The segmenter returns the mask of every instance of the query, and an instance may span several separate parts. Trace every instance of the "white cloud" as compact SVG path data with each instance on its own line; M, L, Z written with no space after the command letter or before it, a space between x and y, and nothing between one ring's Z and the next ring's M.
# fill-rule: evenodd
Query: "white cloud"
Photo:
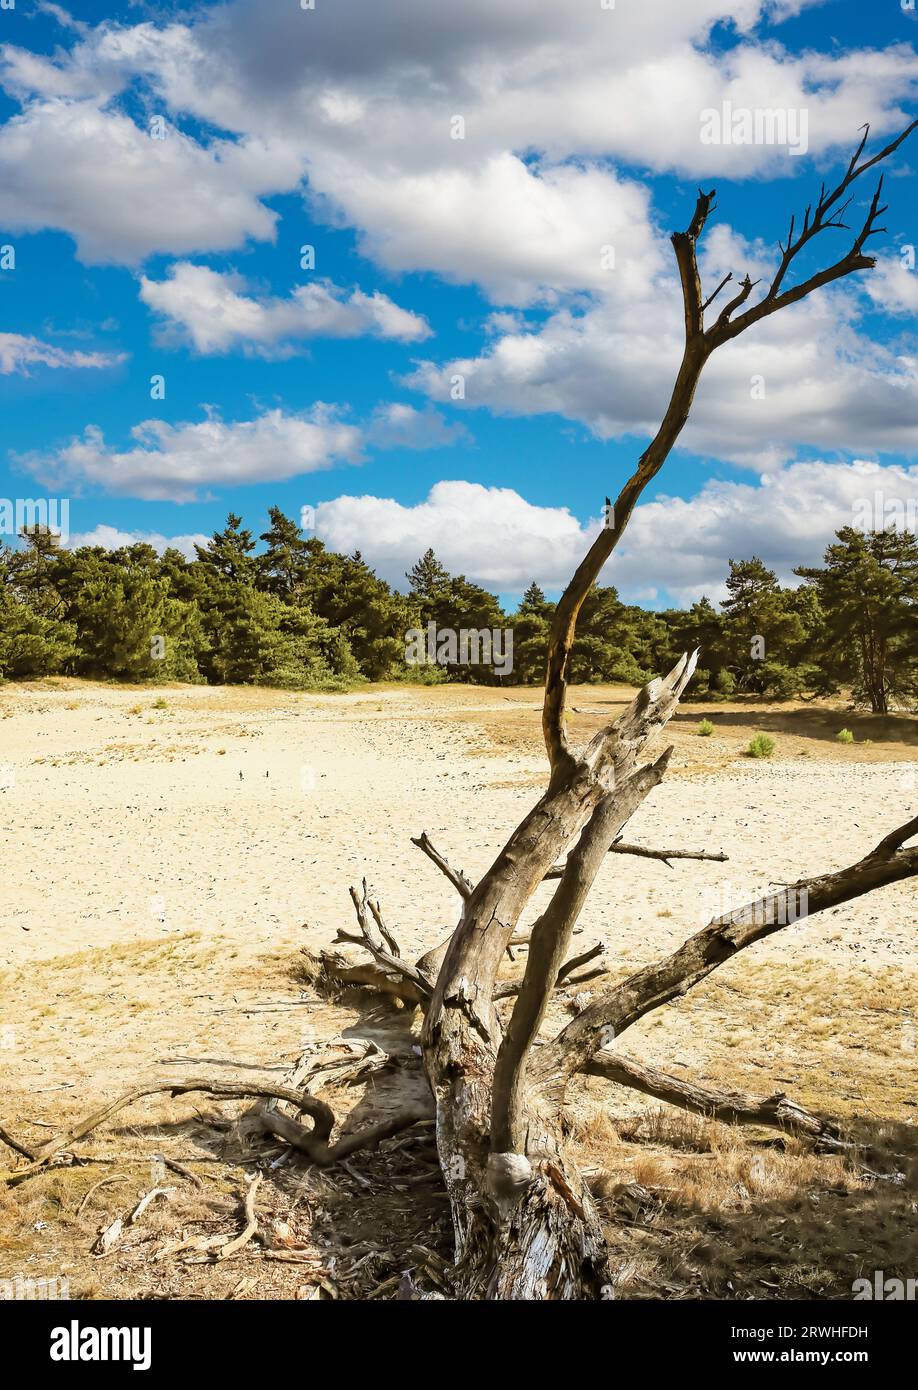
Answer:
M362 437L358 428L342 422L331 407L318 404L305 413L287 414L275 408L250 421L227 423L212 415L200 423L173 424L157 419L145 420L131 430L136 447L121 451L108 446L98 426L88 426L82 435L51 455L30 455L19 461L46 485L85 484L104 488L109 493L153 500L189 501L212 486L242 486L258 482L282 480L360 460Z
M902 260L885 257L878 260L875 270L867 277L866 288L871 300L880 308L893 315L918 315L918 269L906 267Z
M362 249L390 271L431 270L451 280L480 283L496 303L525 305L553 293L591 291L634 299L664 266L660 245L651 228L647 190L595 166L528 164L514 154L501 151L471 169L449 165L396 177L389 168L363 170L356 179L341 174L338 198L348 221L364 229ZM604 248L613 247L619 274L610 272Z
M460 481L437 482L423 503L407 507L390 498L343 496L316 506L315 531L334 550L350 553L358 547L372 565L388 579L404 588L404 573L429 546L449 569L501 589L513 588L537 574L550 577L545 582L555 584L565 581L584 534L578 520L566 510L533 506L513 490Z
M882 466L873 461L856 460L845 465L818 461L795 463L773 475L763 476L760 487L745 483L711 481L693 498L663 497L638 507L615 555L605 571L605 579L632 593L650 585L669 590L680 603L690 603L706 592L712 599L726 596L723 582L730 558L741 559L756 554L787 584L796 584L794 566L818 563L838 528L857 524L861 503L872 503L877 495L884 499L876 509L877 519L896 514L886 504L899 502L907 516L918 511L918 467Z
M91 531L72 535L68 542L68 548L74 549L85 546L114 550L140 543L148 544L161 555L167 548L177 549L189 560L196 558L195 545L206 545L210 537L200 533L167 537L158 532L124 531L106 524L99 524Z
M781 467L805 445L821 451L874 453L918 451L918 416L914 410L918 360L857 335L857 303L848 292L829 288L763 322L715 353L707 364L680 444L697 452L761 470ZM602 439L628 435L644 438L655 433L668 401L683 348L681 294L675 280L644 285L645 297L623 314L616 302L606 297L579 311L563 306L538 324L514 323L493 335L480 355L444 362L420 361L404 383L457 410L482 408L509 415L558 414L581 422ZM706 287L711 290L728 270L766 278L751 302L763 294L774 266L774 253L743 239L722 223L705 238L702 265ZM455 399L455 378L464 378L464 399ZM870 287L872 272L865 272L858 282Z
M81 259L88 263L116 262L133 265L158 252L175 254L232 249L250 239L273 240L277 215L258 200L263 196L296 186L301 173L302 159L283 142L253 139L215 141L206 147L169 125L165 140L154 139L124 114L100 109L93 101L53 98L32 104L0 128L0 220L13 231L62 230L74 236Z
M654 4L532 6L531 0L465 0L461 6L431 6L428 0L353 0L349 5L267 6L260 0L233 0L171 24L100 24L67 52L48 57L8 45L3 48L0 79L24 104L24 133L38 155L32 168L15 140L0 165L15 190L0 200L4 220L68 228L88 258L135 261L154 250L222 249L271 235L273 216L258 199L269 193L293 190L308 173L310 193L330 215L357 227L367 248L390 268L430 269L455 280L480 282L494 298L527 303L541 292L594 287L597 243L645 231L632 187L603 165L609 159L695 178L799 173L801 162L776 145L703 145L700 112L728 101L745 108L806 108L812 153L848 146L866 119L878 135L900 125L918 70L912 46L788 54L764 24L799 12L820 0L655 0ZM144 152L148 137L109 104L136 81L168 111L237 135L241 144L196 142L172 132L152 163ZM456 114L465 120L465 139L449 138Z
M376 408L367 430L367 442L380 449L397 449L424 450L449 446L472 438L463 424L447 422L441 413L429 407L421 410L405 403L389 403Z
M918 468L887 467L861 460L846 464L799 462L760 480L760 484L710 481L692 498L661 497L637 506L621 543L604 569L600 582L615 585L626 599L645 599L665 591L687 605L706 592L711 598L722 598L729 560L759 555L784 583L795 583L794 566L818 562L837 529L858 522L858 504L880 498L877 516L891 515L890 503L898 503L908 517L918 511ZM387 579L404 587L403 574L429 546L449 569L502 592L520 592L533 579L549 590L563 589L599 528L598 517L582 525L566 508L535 506L510 489L453 481L437 483L423 502L407 507L391 499L368 496L343 496L316 507L316 531L334 550L358 550Z
M238 348L265 356L291 355L304 340L317 337L351 338L366 335L406 342L418 342L431 335L426 319L403 309L379 291L369 295L356 288L348 292L323 279L297 286L286 299L247 295L244 278L182 261L170 267L168 276L163 282L141 277L141 300L167 320L158 337L164 343L187 341L201 354L226 353Z
M115 353L70 351L59 348L34 337L14 333L0 332L0 374L8 375L14 373L28 374L30 367L40 365L58 369L106 369L117 365L125 360L125 354Z

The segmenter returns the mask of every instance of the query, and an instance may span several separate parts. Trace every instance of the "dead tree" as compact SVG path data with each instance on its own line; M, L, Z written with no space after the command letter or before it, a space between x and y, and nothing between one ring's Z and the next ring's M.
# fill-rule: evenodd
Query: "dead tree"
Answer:
M571 744L565 719L568 666L580 607L620 538L642 492L659 471L686 423L700 374L712 353L751 326L836 280L876 264L863 247L879 230L881 179L862 224L843 257L788 288L784 285L799 253L823 232L841 227L856 179L898 149L918 121L878 153L863 160L867 130L839 183L807 208L799 232L792 217L777 271L763 298L749 305L754 286L748 275L708 328L704 316L732 276L704 300L696 257L697 244L714 207L714 192L700 192L689 227L672 238L681 280L685 322L685 349L664 419L557 605L550 636L542 720L550 768L546 789L476 885L449 864L424 834L414 842L447 877L462 901L460 920L448 939L413 964L406 962L375 898L351 889L361 934L339 933L339 940L367 951L358 965L336 949L322 952L314 967L334 982L374 987L424 1010L422 1053L434 1105L439 1160L451 1205L455 1239L454 1289L459 1298L560 1300L598 1298L610 1277L605 1235L585 1181L565 1149L564 1114L567 1084L582 1072L727 1121L782 1126L830 1147L839 1141L831 1127L778 1093L767 1098L706 1091L617 1054L618 1039L633 1023L689 990L744 949L799 916L786 910L790 895L812 915L918 873L918 815L891 833L850 867L807 878L712 920L670 955L603 990L552 1040L539 1038L550 999L559 982L571 983L595 952L567 959L579 915L607 854L644 853L664 860L691 852L641 849L621 842L623 828L666 771L672 748L645 762L645 748L672 716L695 668L698 653L683 656L670 673L645 685L621 716L578 749ZM329 1141L335 1118L329 1108L291 1087L238 1090L207 1080L141 1088L114 1102L114 1109L152 1090L202 1090L214 1095L257 1094L289 1103L296 1116L269 1110L263 1125L317 1162L328 1162L415 1122L427 1112L409 1112L334 1145ZM529 949L522 983L509 990L497 980L506 951L519 941L520 915L545 879L558 885L526 937ZM30 1165L0 1178L18 1182L113 1112L110 1106L32 1155Z
M573 1299L597 1297L609 1278L603 1232L587 1186L564 1150L563 1115L567 1083L578 1071L604 1075L677 1103L747 1121L816 1127L783 1098L706 1097L695 1088L609 1055L607 1044L648 1012L681 995L788 918L776 895L717 918L667 958L604 991L552 1041L540 1041L539 1034L580 913L602 863L636 809L664 776L671 749L642 762L647 742L669 721L694 671L697 654L684 656L668 675L645 686L622 715L580 749L570 742L565 717L568 666L580 607L620 538L642 493L664 464L688 419L695 390L708 358L731 339L825 285L876 264L864 248L880 228L882 177L860 226L841 258L792 285L786 283L800 253L829 229L843 229L859 177L897 151L917 121L874 156L864 157L867 129L841 180L806 210L800 228L792 217L776 273L762 299L750 303L755 286L747 274L708 327L705 316L732 276L705 300L695 252L714 205L714 192L700 192L688 228L672 237L683 289L685 349L663 420L558 604L550 636L542 722L550 769L547 788L475 887L452 869L423 836L417 843L449 878L462 898L461 916L448 942L421 959L409 975L387 940L367 944L386 985L424 1008L423 1056L435 1103L438 1153L451 1203L455 1235L456 1288L460 1298ZM809 915L918 873L918 849L904 846L918 831L918 818L906 823L848 869L803 880L793 890L807 890ZM498 972L528 901L567 851L553 896L531 929L524 979L505 1023L497 1012ZM360 921L365 941L369 930L365 906Z

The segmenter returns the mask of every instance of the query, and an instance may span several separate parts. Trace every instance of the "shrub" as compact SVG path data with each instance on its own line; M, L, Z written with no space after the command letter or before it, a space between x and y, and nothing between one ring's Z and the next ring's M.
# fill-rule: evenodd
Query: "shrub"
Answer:
M837 732L836 737L836 741L845 744L852 744L855 740L854 733L845 727Z
M750 742L747 751L747 755L754 758L766 758L771 757L775 749L775 744L774 740L764 733L759 733L754 736Z
M699 723L697 732L699 737L707 737L712 735L714 731L714 726L712 722L706 718Z

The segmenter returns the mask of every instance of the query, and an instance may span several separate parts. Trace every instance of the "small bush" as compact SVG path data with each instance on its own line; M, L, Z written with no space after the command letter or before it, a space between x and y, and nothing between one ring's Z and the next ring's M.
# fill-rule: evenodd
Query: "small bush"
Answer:
M747 751L747 755L754 758L766 758L771 757L775 749L775 744L774 740L764 733L759 733L754 736L750 742Z
M697 730L698 737L707 737L712 735L714 731L714 726L712 722L705 718L700 723Z
M152 704L151 708L158 710L163 710L168 708L167 702L164 697L159 697Z
M855 738L853 732L846 728L843 728L836 733L836 741L843 744L850 744L854 742Z

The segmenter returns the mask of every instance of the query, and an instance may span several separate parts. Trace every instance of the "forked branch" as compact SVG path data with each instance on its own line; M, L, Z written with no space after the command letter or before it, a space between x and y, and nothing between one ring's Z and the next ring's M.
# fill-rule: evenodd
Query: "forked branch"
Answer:
M558 980L576 922L611 843L653 787L662 780L672 751L670 747L656 762L637 771L624 786L619 786L598 805L567 861L562 878L549 906L532 928L529 951L523 982L496 1059L492 1092L491 1148L494 1153L521 1152L524 1145L525 1113L525 1075L528 1056L543 1021L551 993Z
M888 230L878 224L878 219L888 208L880 203L883 184L882 175L871 199L865 220L844 255L830 265L814 273L790 289L782 290L786 276L799 255L820 233L830 229L848 229L848 224L843 219L855 196L844 196L855 181L870 169L893 154L916 128L918 121L913 121L893 140L869 159L861 161L869 132L869 124L863 127L864 134L840 181L829 190L822 186L815 207L807 205L799 232L795 217L791 217L786 241L779 244L782 255L777 270L763 301L732 320L731 313L744 301L740 298L728 305L706 337L714 349L776 311L803 298L818 288L860 270L873 268L876 262L874 257L864 254L864 247L868 239Z
M567 673L579 611L585 598L622 535L640 495L662 466L686 423L698 381L708 356L718 347L771 314L803 298L823 286L859 270L874 267L875 259L862 252L867 240L881 231L876 219L886 210L879 203L882 179L874 195L865 222L846 254L832 265L819 270L789 290L780 290L785 276L796 256L820 231L844 225L837 214L840 200L855 180L896 151L918 125L916 120L874 156L859 163L867 139L867 129L839 184L829 191L821 190L814 214L808 208L802 230L795 238L793 222L776 276L763 301L733 318L733 314L745 304L756 284L746 275L738 295L726 305L712 328L704 330L704 312L732 277L728 275L705 301L697 262L697 243L714 208L715 191L699 192L689 228L672 236L681 283L685 325L685 351L660 428L612 506L606 509L605 524L563 594L555 612L550 633L543 710L543 733L552 768L566 764L570 755L565 720Z

